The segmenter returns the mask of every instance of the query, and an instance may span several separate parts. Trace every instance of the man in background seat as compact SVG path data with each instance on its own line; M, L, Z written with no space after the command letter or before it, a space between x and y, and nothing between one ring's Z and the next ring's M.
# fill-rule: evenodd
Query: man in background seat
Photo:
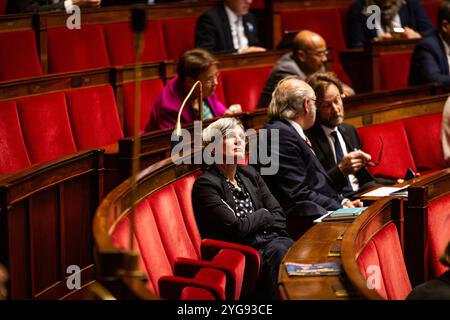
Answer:
M279 81L289 76L297 76L302 80L306 80L307 76L319 71L325 71L328 59L327 45L323 37L318 34L308 30L303 30L296 35L292 44L292 51L282 56L275 65L267 81L259 100L258 107L263 108L268 107L274 90ZM346 95L350 95L354 94L353 89L348 86L344 85L344 91Z
M256 20L249 10L252 0L225 0L219 4L200 16L197 22L195 34L195 46L209 51L216 54L229 53L241 53L262 52L267 50L259 46L259 41Z

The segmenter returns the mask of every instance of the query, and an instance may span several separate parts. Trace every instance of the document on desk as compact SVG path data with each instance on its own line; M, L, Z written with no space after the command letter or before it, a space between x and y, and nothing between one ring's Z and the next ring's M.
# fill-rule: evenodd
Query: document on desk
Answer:
M394 196L400 196L407 197L408 193L407 188L408 190L409 185L407 185L403 187L380 187L376 189L361 195L361 197L375 197Z

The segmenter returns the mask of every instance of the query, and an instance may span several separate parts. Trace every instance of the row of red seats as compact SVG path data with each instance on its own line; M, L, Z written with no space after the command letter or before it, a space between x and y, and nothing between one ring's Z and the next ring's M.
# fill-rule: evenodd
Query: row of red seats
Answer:
M228 299L235 300L250 295L257 279L259 268L259 256L256 250L245 246L218 241L201 239L193 211L191 196L192 188L197 174L192 174L165 187L140 202L135 211L135 247L140 256L140 270L144 272L148 278L147 288L158 296L168 299ZM112 244L119 249L129 249L130 229L130 220L128 215L120 220L115 226L111 236Z
M57 93L26 97L14 100L0 102L0 173L12 172L37 163L49 161L80 150L99 147L115 143L123 136L112 86L99 86L101 87L86 88Z

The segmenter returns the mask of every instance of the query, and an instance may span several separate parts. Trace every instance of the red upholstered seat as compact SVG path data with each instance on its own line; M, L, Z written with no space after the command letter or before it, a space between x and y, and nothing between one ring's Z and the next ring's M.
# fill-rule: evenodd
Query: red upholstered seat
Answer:
M450 195L447 195L431 202L428 209L428 223L427 227L428 241L429 267L430 279L436 278L448 269L438 261L438 260L445 250L447 244L450 239Z
M408 87L408 79L410 67L410 63L412 54L412 50L407 52L388 52L380 53L380 74L381 90L389 90L400 89Z
M77 151L72 135L72 132L67 109L65 97L63 93L55 93L29 97L21 99L17 101L17 108L22 129L24 139L30 160L32 164L51 160Z
M215 91L215 94L220 101L226 106L227 106L231 105L227 102L226 97L224 92L223 83L223 78L221 73L219 73L218 80L218 84Z
M0 53L0 81L30 77L36 76L40 76L42 73L37 50L35 36L33 30L24 30L22 31L0 32L0 44L1 48Z
M196 287L187 287L182 290L180 301L181 300L190 300L190 298L196 300L216 300L213 294L209 291L205 289Z
M0 0L0 13L2 16L5 12L6 2L6 0Z
M435 1L426 1L422 3L422 5L427 15L430 19L430 20L435 27L437 26L437 15L439 7L442 2L442 0L437 0Z
M415 117L403 120L404 125L408 138L416 168L421 172L445 168L442 151L441 142L441 132L442 112L433 114Z
M235 104L241 104L243 112L256 110L259 98L271 70L271 67L257 67L255 68L244 68L235 70L231 70L222 72L222 79L224 92L228 105Z
M100 25L87 25L79 29L55 28L47 30L48 44L48 64L50 73L75 71L105 67L110 65L103 32L103 27Z
M281 26L282 32L287 31L306 30L310 30L319 34L325 39L328 47L332 47L333 51L333 59L337 61L339 60L339 56L338 51L346 48L345 44L340 13L339 9L335 8L315 8L313 9L307 9L283 12L280 14Z
M415 172L417 171L414 163L405 129L402 121L393 121L387 123L358 128L358 132L362 145L362 150L369 153L374 160L378 160L379 155L381 151L381 143L379 139L381 137L384 145L380 165L373 167L368 167L372 174L383 177L394 178L404 178L407 168L411 168Z
M403 254L398 235L397 229L393 223L389 223L376 233L368 243L360 254L357 260L359 266L362 274L373 284L372 280L379 274L381 275L380 287L375 289L383 298L391 300L404 300L411 291L411 286L404 261Z
M166 50L168 58L174 60L178 60L182 53L195 47L195 33L196 17L190 18L170 19L162 20L163 30L164 37L166 45Z
M12 172L31 165L31 163L26 150L23 136L15 102L13 101L7 101L3 102L0 102L0 174Z
M109 57L112 65L126 65L135 63L134 44L133 34L129 23L118 23L112 24L104 25L104 29ZM160 20L147 20L147 28L144 37L145 44L141 59L142 62L148 62L163 61L167 59L161 24Z
M96 87L84 88L66 92L67 101L71 125L76 146L78 150L103 146L115 143L123 136L112 87L108 86L100 86Z
M265 7L265 1L263 0L254 0L251 4L251 9L264 9Z
M215 298L219 297L224 298L225 286L225 275L219 270L213 270L209 269L201 270L194 275L193 279L186 279L175 276L170 262L168 258L163 244L152 212L148 202L144 199L135 209L135 226L134 249L140 253L140 268L148 277L148 282L147 287L158 296L170 299L192 299ZM130 222L129 215L118 222L111 236L112 243L116 248L129 249ZM201 289L200 291L191 289L184 291L184 287L193 288L188 285ZM161 293L159 282L163 282ZM209 288L209 283L215 284ZM211 288L219 290L217 292L211 289Z
M148 80L141 81L141 86L140 117L140 133L144 131L146 125L149 120L151 111L155 102L162 90L164 85L161 79L152 79ZM135 87L134 83L128 83L123 85L124 99L123 104L124 130L126 136L132 136L134 133L134 93Z

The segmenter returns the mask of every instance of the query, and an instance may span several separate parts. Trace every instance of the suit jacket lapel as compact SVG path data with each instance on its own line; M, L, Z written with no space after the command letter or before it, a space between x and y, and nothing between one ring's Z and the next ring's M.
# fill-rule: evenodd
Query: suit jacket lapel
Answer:
M223 34L225 43L227 48L234 48L233 38L232 38L230 22L226 13L225 8L223 3L222 3L219 11L221 18L222 23L223 21L223 28L222 26L221 31Z
M324 132L320 125L320 124L316 123L313 128L312 132L314 136L311 139L316 141L319 149L320 147L320 153L321 157L327 161L327 167L330 168L334 167L336 164L334 160L334 159L335 158L328 156L333 154L330 144L327 137Z

